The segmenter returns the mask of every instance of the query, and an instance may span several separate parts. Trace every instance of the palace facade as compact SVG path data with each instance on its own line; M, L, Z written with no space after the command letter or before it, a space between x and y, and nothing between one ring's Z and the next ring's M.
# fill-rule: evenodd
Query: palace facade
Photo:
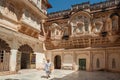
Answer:
M45 32L47 36L45 41L45 45L46 51L45 51L47 59L49 59L53 62L55 70L56 69L68 69L79 70L94 71L98 70L115 71L120 72L120 0L108 0L103 2L92 4L89 3L89 2L73 5L70 9L56 12L48 14L48 20L46 21L45 28Z
M45 59L44 50L44 43L45 37L44 24L43 26L45 19L49 18L47 16L47 12L46 10L51 7L47 0L0 0L0 72L15 72L22 69L32 69L39 68L42 66Z
M83 3L74 5L72 5L70 9L53 13L47 14L47 9L52 7L51 6L48 1L49 0L0 0L0 73L3 72L16 72L22 69L39 69L44 67L44 64L46 59L50 59L51 60L53 64L55 69L63 69L82 70L91 71L102 70L120 72L120 0L108 0L103 2L92 4L88 2Z

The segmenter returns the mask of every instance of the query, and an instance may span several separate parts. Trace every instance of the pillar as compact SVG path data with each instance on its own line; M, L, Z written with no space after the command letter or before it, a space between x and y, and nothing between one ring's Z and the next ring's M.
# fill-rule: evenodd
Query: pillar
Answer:
M36 69L43 69L44 68L45 60L46 60L45 55L44 53L35 52L34 54L36 54Z
M73 52L73 70L77 71L78 70L77 57L77 53Z
M93 54L90 50L90 60L89 71L93 71Z
M108 63L109 65L108 60L108 53L106 48L105 51L105 71L109 70L108 69Z
M10 61L10 71L16 71L16 66L17 62L16 58L17 60L17 52L18 50L13 49L11 50Z

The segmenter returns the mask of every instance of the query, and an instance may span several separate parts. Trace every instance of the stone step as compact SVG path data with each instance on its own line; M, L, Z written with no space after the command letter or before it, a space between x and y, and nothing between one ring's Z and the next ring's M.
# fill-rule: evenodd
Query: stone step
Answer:
M21 69L23 70L19 70L18 73L22 74L27 73L39 71L35 69Z

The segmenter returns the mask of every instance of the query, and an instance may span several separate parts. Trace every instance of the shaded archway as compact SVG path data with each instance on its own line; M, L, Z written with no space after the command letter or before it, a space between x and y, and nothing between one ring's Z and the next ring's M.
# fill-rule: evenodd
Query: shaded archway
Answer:
M30 67L31 62L30 58L32 53L33 53L33 49L28 45L27 44L20 46L21 47L17 50L21 53L21 64L20 68L23 69L29 69Z
M54 59L54 65L55 69L61 69L61 56L57 55L56 55Z
M9 46L4 40L0 39L0 71L9 71L9 67L10 53L10 47Z

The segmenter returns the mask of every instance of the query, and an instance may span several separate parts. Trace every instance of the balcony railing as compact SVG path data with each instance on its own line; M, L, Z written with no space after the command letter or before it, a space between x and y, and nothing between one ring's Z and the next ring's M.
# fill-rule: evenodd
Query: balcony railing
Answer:
M27 0L41 11L39 12L41 12L46 15L47 13L48 12L44 9L43 11L42 7L43 3L42 5L40 0ZM41 4L41 5L40 6L40 4Z
M120 0L109 0L111 1L106 1L98 3L92 4L89 3L89 2L78 4L72 6L71 9L60 11L48 14L48 17L51 18L61 17L65 14L70 15L68 14L72 11L70 10L79 10L77 11L87 9L91 9L91 11L96 10L108 8L113 7L115 6L120 7Z
M24 13L22 17L21 22L26 24L39 31L40 31L41 24L36 21L35 21L30 17L26 16L25 13Z
M19 11L16 9L14 9L15 12L10 11L8 8L9 7L4 7L0 5L0 14L4 15L3 16L8 18L14 21L17 21L17 18L16 13L17 15Z
M88 37L86 38L75 38L68 40L63 40L59 41L59 43L56 47L54 44L53 45L51 41L47 41L45 42L46 44L46 48L50 50L55 49L64 49L62 48L66 49L70 49L83 48L94 47L92 48L101 47L105 47L110 46L108 47L112 46L117 45L115 46L120 45L120 41L119 43L120 39L118 42L112 43L109 41L107 37Z
M91 6L91 10L102 9L111 7L116 6L118 6L120 4L120 0L110 0L112 1L107 1L99 3L92 4Z

